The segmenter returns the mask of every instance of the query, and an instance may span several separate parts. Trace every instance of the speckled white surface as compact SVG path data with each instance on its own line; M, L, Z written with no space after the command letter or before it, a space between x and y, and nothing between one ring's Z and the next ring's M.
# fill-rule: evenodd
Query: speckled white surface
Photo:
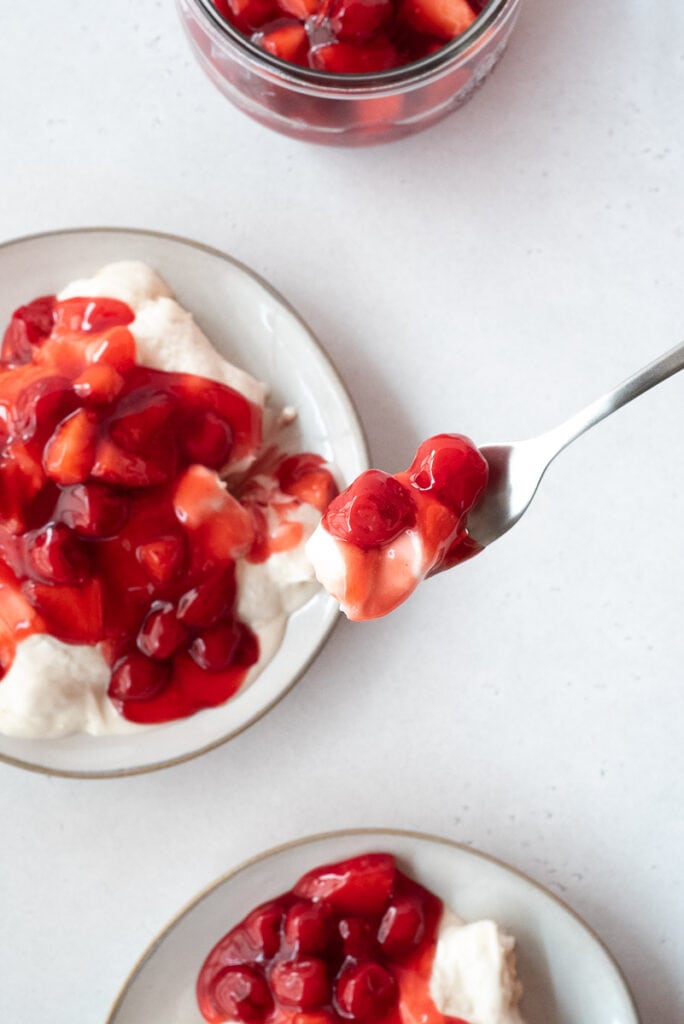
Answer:
M683 739L684 377L673 379L582 439L557 462L526 519L485 556L433 581L392 619L365 626L342 623L316 664L281 705L247 733L199 761L147 777L88 783L44 778L1 765L0 1018L4 1024L102 1022L122 980L144 946L185 900L240 859L290 837L334 827L383 824L439 832L500 856L560 894L601 933L627 974L646 1024L680 1024L684 1018ZM111 223L182 233L225 249L270 279L300 310L326 344L359 402L377 464L399 469L420 437L440 429L463 430L482 442L542 430L683 337L684 328L684 137L684 8L677 0L592 3L527 0L509 51L491 80L466 108L428 133L389 147L364 151L323 150L275 136L231 109L192 63L171 2L72 0L67 6L39 0L3 11L0 47L0 233L3 238L65 226Z

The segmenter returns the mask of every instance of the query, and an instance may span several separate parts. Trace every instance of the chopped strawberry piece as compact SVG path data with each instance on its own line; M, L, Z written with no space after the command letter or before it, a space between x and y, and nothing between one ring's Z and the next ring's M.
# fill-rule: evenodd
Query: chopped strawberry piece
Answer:
M270 21L278 17L278 8L275 0L227 0L226 5L229 11L225 16L242 31L249 32L257 30Z
M402 17L415 30L436 36L441 39L448 40L455 38L463 33L475 22L477 15L467 0L403 0Z
M0 456L0 523L13 533L20 533L29 527L28 508L43 488L46 480L40 461L29 452L26 446L18 442L12 442Z
M298 21L287 21L283 20L268 26L267 31L255 33L251 39L268 52L280 59L304 66L308 63L309 42L306 28Z
M382 914L388 906L395 881L396 871L394 858L387 854L368 854L363 856L318 868L302 877L294 887L295 895L314 900L326 900L336 911L346 914Z
M45 620L47 631L64 642L76 644L96 644L101 638L103 622L103 598L101 582L97 579L90 579L77 586L56 585L27 581L22 586L24 595Z
M92 476L107 483L132 489L149 487L168 482L175 474L175 465L171 458L164 459L161 454L156 458L136 454L131 451L125 451L110 440L102 439L97 445L95 459L91 472Z
M310 63L313 68L334 73L369 73L387 70L399 66L400 60L398 52L389 39L378 36L372 40L362 43L339 41L312 47L310 53Z
M146 543L139 545L136 549L136 557L154 583L158 586L162 586L178 578L183 571L186 561L186 544L182 535L166 534Z
M125 303L113 298L95 297L75 297L59 301L55 328L56 333L98 333L117 326L125 326L131 323L135 317L133 310Z
M110 403L120 394L124 386L124 379L113 367L100 363L86 368L74 382L73 387L74 391L80 400L88 404L99 405Z
M179 479L174 494L174 509L179 522L190 531L202 530L202 542L215 560L232 560L244 556L249 550L254 539L254 527L249 513L227 490L216 473L201 466L190 466Z
M327 6L327 0L277 0L280 10L285 14L304 22L309 18L317 14L320 8Z
M388 27L394 16L394 6L392 0L334 0L330 9L330 17L332 30L339 39L353 42L367 38L375 33Z
M136 354L134 337L125 326L117 326L109 329L95 338L86 348L86 357L88 362L93 365L105 364L122 373L134 366Z
M64 486L83 482L88 478L95 459L97 432L97 424L94 416L83 409L79 409L61 422L45 446L43 456L43 466L48 477Z

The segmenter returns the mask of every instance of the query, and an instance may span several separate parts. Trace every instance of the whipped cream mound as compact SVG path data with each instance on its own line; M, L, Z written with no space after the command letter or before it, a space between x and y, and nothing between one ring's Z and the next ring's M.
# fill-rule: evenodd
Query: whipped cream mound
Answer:
M265 385L221 356L195 322L191 313L181 307L164 281L152 268L139 261L121 261L104 266L91 278L77 280L66 286L58 295L58 299L94 296L115 298L126 303L135 313L135 320L127 327L135 337L138 363L153 369L191 373L218 381L240 392L249 400L263 408L267 392Z
M50 738L82 732L94 735L129 733L141 728L120 716L107 696L111 670L97 647L66 644L46 634L33 634L18 644L13 664L0 684L0 732L13 736Z
M424 578L431 567L426 560L420 534L415 530L407 530L389 546L377 551L360 552L353 545L334 537L319 522L306 547L306 553L313 566L317 580L339 603L343 612L350 620L357 621L375 618L390 612L406 599Z
M53 738L81 732L96 735L130 733L156 727L131 723L118 713L106 695L111 670L97 647L66 644L48 635L31 635L18 644L13 664L0 683L0 733L29 738ZM163 279L146 264L136 261L122 261L105 266L91 278L74 281L59 293L58 298L97 296L115 298L128 304L137 315L128 327L136 341L137 362L148 367L173 372L186 372L213 379L232 387L263 408L267 393L266 386L222 357L187 312L175 300ZM273 555L263 563L255 564L242 560L237 563L238 615L258 637L261 657L248 673L241 687L243 691L271 660L282 640L289 615L303 604L318 590L312 567L303 548L319 519L317 511L303 504L295 517L303 523L303 539L295 549ZM279 422L291 423L293 411L286 408ZM270 425L279 421L273 413Z
M439 925L438 937L430 983L430 994L438 1010L444 1014L465 1020L470 1024L524 1024L517 1005L522 996L522 986L516 977L514 948L515 940L500 929L494 921L487 920L465 923L449 910L445 910Z

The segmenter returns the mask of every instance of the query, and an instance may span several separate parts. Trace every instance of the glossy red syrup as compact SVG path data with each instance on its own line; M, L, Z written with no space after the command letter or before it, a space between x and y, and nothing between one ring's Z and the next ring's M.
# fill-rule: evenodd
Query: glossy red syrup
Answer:
M365 73L389 70L422 58L465 32L475 21L482 6L477 0L213 0L216 10L236 28L268 52L286 61L327 72L342 73Z
M393 855L373 853L317 868L303 876L290 891L258 907L216 944L204 963L197 980L197 997L200 1010L208 1024L221 1024L227 1020L255 1024L414 1024L468 1024L440 1013L430 997L429 984L442 905L437 897L397 869Z
M428 439L419 447L409 469L393 476L377 470L370 470L362 474L329 505L322 519L322 525L335 538L344 542L342 549L347 574L344 604L361 609L358 618L374 618L388 613L407 597L423 577L451 567L477 554L482 548L467 533L467 516L486 486L488 475L487 463L474 444L464 435L442 434ZM395 555L397 542L409 532L418 534L421 544L421 564L418 572Z
M128 328L135 315L124 303L108 298L76 298L60 301L49 295L15 311L0 348L0 676L12 665L17 643L30 633L45 632L69 644L99 644L112 670L109 694L118 710L128 719L142 723L164 722L222 703L236 691L259 654L257 638L237 617L235 563L240 557L259 561L300 542L301 524L287 520L303 503L336 492L331 476L316 455L272 455L272 479L264 481L262 516L227 489L218 474L258 450L261 440L261 410L231 388L194 375L149 369L135 363L135 341ZM249 475L239 486L249 491Z

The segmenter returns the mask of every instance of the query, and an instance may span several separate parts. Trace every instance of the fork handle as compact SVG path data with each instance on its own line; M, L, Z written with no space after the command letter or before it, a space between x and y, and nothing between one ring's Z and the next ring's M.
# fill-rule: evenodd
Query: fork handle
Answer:
M554 457L574 440L596 424L617 410L684 368L684 344L680 344L647 365L549 432L545 436L554 446Z

